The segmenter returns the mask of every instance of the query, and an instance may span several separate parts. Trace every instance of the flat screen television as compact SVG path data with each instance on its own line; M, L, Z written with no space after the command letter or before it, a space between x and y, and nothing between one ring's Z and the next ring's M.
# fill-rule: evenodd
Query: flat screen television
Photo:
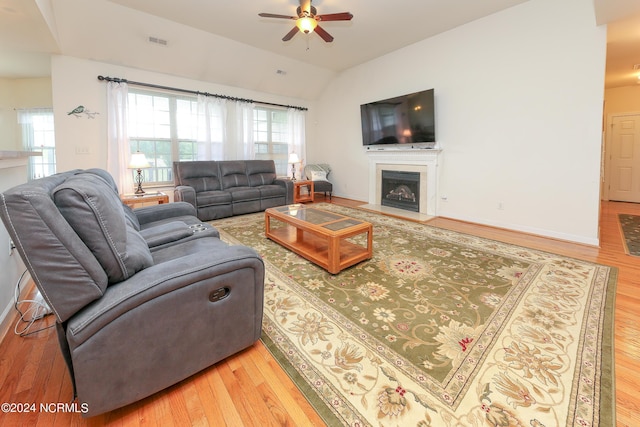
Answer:
M436 142L435 125L434 89L426 90L361 105L362 138L364 146L402 144L409 144L417 147L432 148Z

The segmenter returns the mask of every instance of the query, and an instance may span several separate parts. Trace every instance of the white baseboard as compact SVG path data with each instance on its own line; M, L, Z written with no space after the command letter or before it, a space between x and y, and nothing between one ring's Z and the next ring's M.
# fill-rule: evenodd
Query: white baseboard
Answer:
M588 246L599 247L600 243L599 238L591 238L579 235L575 235L556 231L512 224L488 220L471 216L453 216L444 214L443 217L456 220L508 230L534 235L553 239L557 240L586 245Z
M11 316L11 310L13 310L14 304L13 302L10 302L4 309L0 315L0 342L3 340L7 333L11 328L12 325L15 320L15 316Z

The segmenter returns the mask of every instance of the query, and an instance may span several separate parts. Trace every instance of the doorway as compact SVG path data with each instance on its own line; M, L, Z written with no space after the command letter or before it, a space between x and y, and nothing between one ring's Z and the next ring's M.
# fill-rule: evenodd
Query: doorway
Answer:
M622 113L612 115L608 124L609 145L609 154L605 159L605 195L607 200L640 203L640 113Z

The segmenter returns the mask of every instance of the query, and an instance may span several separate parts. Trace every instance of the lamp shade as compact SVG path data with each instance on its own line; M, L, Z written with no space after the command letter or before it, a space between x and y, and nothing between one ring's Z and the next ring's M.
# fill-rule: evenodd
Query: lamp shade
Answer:
M145 154L140 152L137 152L133 154L132 153L129 165L130 170L131 169L141 169L150 167L150 165L146 158Z
M296 20L296 25L299 29L301 31L306 34L310 33L311 32L315 29L318 24L316 20L316 19L309 17L303 17Z
M291 164L296 163L297 163L300 161L298 155L295 153L290 153L288 162Z

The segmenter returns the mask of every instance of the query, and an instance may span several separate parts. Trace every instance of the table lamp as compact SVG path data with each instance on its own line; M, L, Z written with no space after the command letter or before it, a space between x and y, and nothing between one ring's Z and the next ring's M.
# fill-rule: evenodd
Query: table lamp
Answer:
M297 163L300 161L298 156L297 154L292 152L293 153L290 153L288 161L292 166L292 180L294 181L296 180L295 175L295 163Z
M137 174L134 179L137 184L137 188L134 194L141 195L145 193L141 185L144 180L141 169L151 167L147 160L145 154L138 151L131 156L129 167L131 169L137 169Z

